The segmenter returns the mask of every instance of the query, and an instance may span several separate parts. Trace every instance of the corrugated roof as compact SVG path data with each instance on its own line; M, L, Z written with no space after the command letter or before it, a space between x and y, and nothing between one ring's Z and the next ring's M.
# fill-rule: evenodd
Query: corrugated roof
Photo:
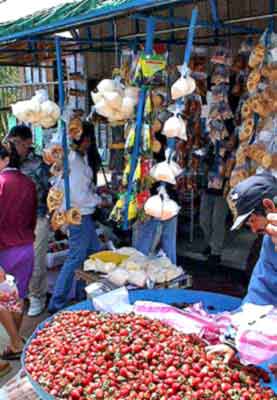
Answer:
M27 17L36 13L41 12L44 10L48 10L51 8L60 6L71 3L77 3L82 0L26 0L22 1L14 0L3 0L0 4L0 24L5 23L9 23L21 18Z
M167 2L164 0L85 0L62 2L57 0L60 4L49 9L45 9L44 0L41 0L42 9L39 11L38 9L31 15L26 16L26 12L22 18L17 18L0 23L0 42L21 38L28 35L54 32L58 30L65 29L78 24L86 23L95 18L99 18L104 16L108 17L119 11L125 12L136 7L151 6L155 6ZM1 13L1 8L6 6L10 8L9 4L13 4L14 8L18 0L9 0L0 6L0 15ZM166 3L174 3L174 0L170 0ZM51 3L55 3L55 1L51 0ZM46 5L48 1L50 5L50 0L47 0ZM10 11L5 14L9 15Z

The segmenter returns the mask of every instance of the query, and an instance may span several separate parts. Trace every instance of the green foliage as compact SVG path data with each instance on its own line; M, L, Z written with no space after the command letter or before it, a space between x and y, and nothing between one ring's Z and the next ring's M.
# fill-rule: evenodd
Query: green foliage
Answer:
M1 85L9 85L11 86L20 83L19 72L18 68L12 67L0 67L0 141L7 131L7 120L8 112L2 108L7 107L16 100L16 91L12 91L4 89Z

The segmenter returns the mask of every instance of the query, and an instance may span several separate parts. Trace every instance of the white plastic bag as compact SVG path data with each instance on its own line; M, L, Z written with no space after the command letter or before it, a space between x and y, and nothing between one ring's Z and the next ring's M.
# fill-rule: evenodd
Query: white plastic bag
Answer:
M114 81L110 79L104 79L98 84L97 89L101 94L106 94L104 93L116 91L116 86Z
M148 215L163 221L169 220L177 215L180 209L176 202L170 199L164 187L161 187L158 194L149 198L146 202L144 206L145 213Z
M185 78L182 76L172 85L171 90L171 95L173 100L176 100L182 97L189 95L193 93L196 87L196 84L194 79L189 76Z
M145 272L146 271L141 270L139 271L133 271L129 273L128 281L129 283L138 287L142 288L146 286L147 276Z
M137 103L139 96L139 88L130 86L125 88L124 96L127 97L132 98L132 100L136 103Z
M93 304L96 310L98 311L112 313L129 313L133 311L133 306L130 305L128 291L125 287L120 288L96 297L93 300Z
M124 97L122 101L122 105L121 109L124 116L125 114L127 118L129 118L133 115L136 103L134 99L130 97Z
M111 92L107 92L103 93L103 96L107 103L110 108L120 112L121 111L122 103L122 98L119 93L118 93L115 91Z
M186 124L186 122L181 118L183 117L175 115L171 117L165 122L163 130L163 134L169 138L177 137L183 140L187 141Z
M93 102L95 105L102 100L103 100L103 95L101 93L97 92L98 93L92 92L91 91L91 95Z
M162 210L162 200L160 195L159 194L157 195L151 196L146 202L144 206L144 210L146 214L154 218L159 219L161 218Z
M118 268L108 274L107 279L112 283L117 286L124 286L128 281L129 275L127 271L125 269L121 268Z
M166 182L175 185L176 183L175 174L173 170L171 169L170 164L166 161L165 161L155 165L150 171L150 175L157 181Z
M55 121L57 121L59 118L61 113L60 110L59 106L54 102L50 100L47 100L41 104L41 112L43 116L42 118L51 118Z
M35 96L32 98L34 98L41 104L48 101L49 99L48 93L46 89L40 89L35 91Z
M108 119L111 118L114 113L114 112L109 106L105 100L104 99L100 101L95 105L96 112L100 115L103 116Z

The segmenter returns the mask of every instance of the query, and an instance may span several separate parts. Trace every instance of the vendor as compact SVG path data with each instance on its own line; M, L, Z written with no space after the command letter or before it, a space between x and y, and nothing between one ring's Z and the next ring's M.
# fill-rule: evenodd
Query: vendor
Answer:
M101 246L96 231L95 223L93 217L96 207L101 206L101 199L96 193L95 187L93 183L93 171L89 165L88 156L88 152L91 145L91 136L93 127L89 124L83 123L83 134L79 140L73 140L73 148L69 154L70 190L71 206L80 209L82 217L82 221L80 225L71 226L69 230L69 251L68 256L60 272L55 285L54 292L49 305L49 312L53 313L62 309L66 306L73 282L75 270L81 267L84 262L89 255L100 250Z
M230 196L231 203L234 205L238 215L232 228L233 231L245 224L249 226L253 233L257 234L264 235L262 247L259 258L254 269L248 289L248 292L243 302L261 305L277 305L277 251L271 237L265 233L268 222L267 218L267 214L276 212L277 194L277 179L269 174L259 174L251 177L241 182L231 191Z
M232 205L234 205L238 215L232 228L234 230L246 224L250 227L253 233L264 235L263 243L260 256L253 272L246 296L243 301L242 313L246 305L245 316L243 319L247 319L247 310L249 305L257 305L264 310L262 317L265 317L264 312L268 311L270 308L274 310L272 306L277 306L277 251L272 237L265 233L276 236L276 228L277 214L276 210L277 196L277 179L268 174L262 174L253 176L241 182L234 188L230 194L230 200ZM236 352L236 342L237 330L230 327L229 331L224 335L222 344L208 348L208 353L217 353L224 354L224 358L225 362L229 362L234 356ZM251 322L251 330L259 322L260 316ZM276 360L272 363L276 365ZM276 310L274 312L276 317Z

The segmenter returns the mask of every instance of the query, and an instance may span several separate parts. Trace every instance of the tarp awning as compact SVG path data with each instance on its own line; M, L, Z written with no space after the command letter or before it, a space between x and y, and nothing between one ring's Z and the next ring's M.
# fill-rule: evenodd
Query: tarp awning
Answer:
M6 41L20 38L29 34L54 32L55 30L68 29L82 23L87 23L90 18L105 16L109 17L110 14L117 11L128 11L129 8L139 7L145 5L158 5L163 1L159 0L66 0L26 0L22 1L14 0L7 0L0 4L0 41Z

